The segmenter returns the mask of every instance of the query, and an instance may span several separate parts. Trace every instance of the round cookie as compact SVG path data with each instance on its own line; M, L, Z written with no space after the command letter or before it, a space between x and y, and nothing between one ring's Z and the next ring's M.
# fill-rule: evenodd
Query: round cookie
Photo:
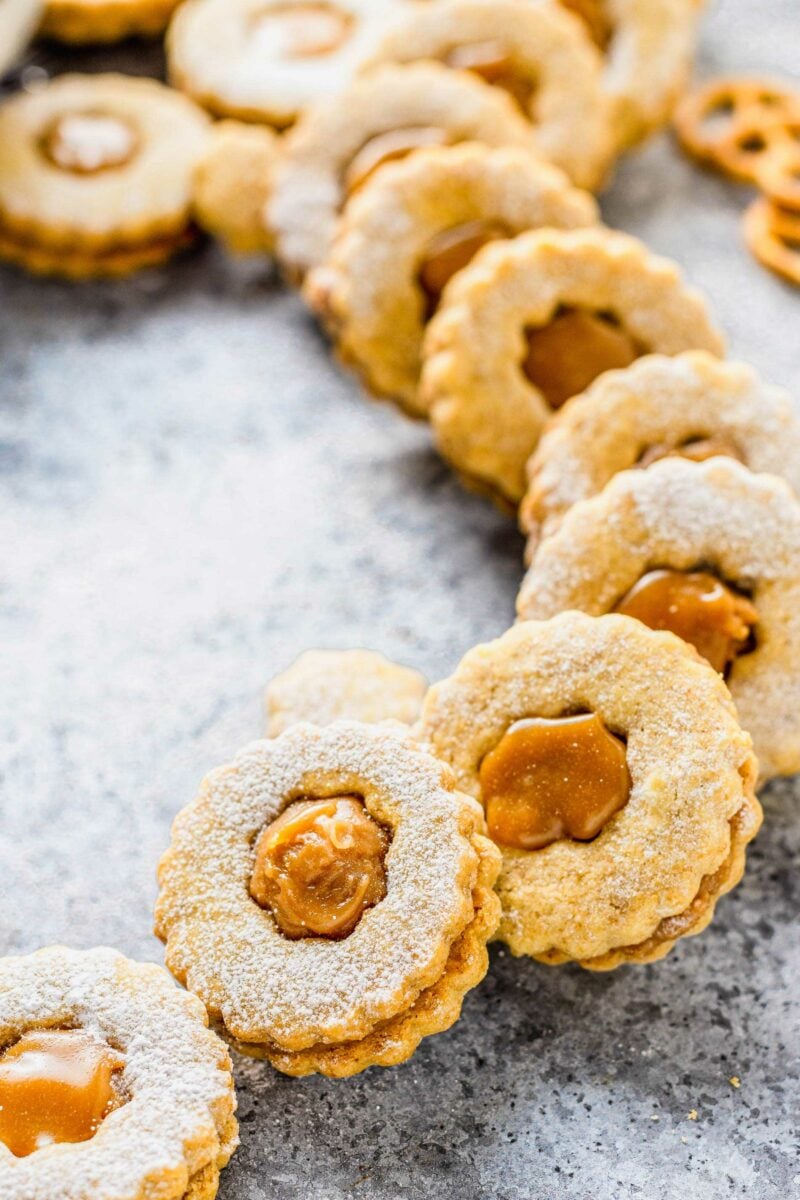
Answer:
M271 188L274 171L280 154L280 141L274 131L265 126L255 126L229 120L218 122L212 127L208 147L196 167L193 186L193 211L196 222L204 231L221 241L230 252L243 255L269 253L273 246L273 238L264 218L264 211Z
M308 270L323 263L330 251L339 214L346 201L378 167L420 147L474 141L491 146L515 146L533 151L533 132L509 96L473 77L431 62L377 68L352 82L338 94L306 111L287 136L268 211L268 222L274 230L281 263L291 279L299 283Z
M41 30L42 35L62 42L78 44L111 43L135 36L156 37L163 33L180 0L47 0Z
M597 208L590 195L571 187L562 172L535 159L523 150L466 143L452 147L417 151L404 160L385 166L359 190L345 209L328 263L308 275L304 295L331 335L342 360L356 368L368 389L377 396L392 399L413 416L425 415L427 407L417 395L424 331L443 294L446 306L449 281L487 240L507 237L538 226L584 227L597 219Z
M721 354L724 342L712 323L705 300L684 282L676 265L649 252L640 241L623 234L601 228L572 231L538 230L487 248L454 280L427 331L418 406L429 413L438 447L466 482L513 509L526 490L525 467L549 418L568 398L584 390L603 371L627 366L637 358L654 352L671 355L696 347Z
M717 898L737 883L743 871L745 847L760 827L761 811L753 790L756 768L749 738L739 727L729 693L721 679L674 635L652 632L630 618L611 616L596 619L572 611L547 622L523 621L496 641L471 649L451 677L429 689L416 734L453 769L458 786L484 802L490 835L501 845L503 864L497 886L503 910L498 935L516 955L528 954L550 965L572 960L592 970L607 970L626 962L651 962L665 955L680 937L700 932L710 921Z
M35 31L40 18L42 6L41 0L0 0L0 77L11 66L25 47Z
M699 461L717 455L730 455L754 471L781 475L800 495L800 423L787 393L762 381L751 367L740 363L726 363L702 351L691 351L671 357L656 355L644 357L625 370L605 373L583 394L570 400L550 421L527 467L528 489L519 510L520 526L528 535L529 557L540 539L554 532L570 505L597 494L617 472L648 464L673 454Z
M788 282L800 286L800 212L784 208L763 196L753 201L746 211L744 219L744 231L746 243L757 261Z
M724 672L742 724L752 737L762 780L800 770L800 502L785 482L772 475L755 475L731 458L714 458L700 464L672 457L645 469L618 473L599 495L574 505L565 515L556 533L539 546L518 597L518 613L522 619L541 619L572 608L596 615L616 610L630 613L655 626L681 632Z

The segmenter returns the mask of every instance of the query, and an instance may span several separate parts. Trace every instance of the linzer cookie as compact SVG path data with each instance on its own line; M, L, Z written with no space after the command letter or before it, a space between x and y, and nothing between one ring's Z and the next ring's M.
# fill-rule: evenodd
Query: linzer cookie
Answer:
M597 494L619 471L648 465L662 458L677 456L699 461L722 454L741 461L752 470L783 476L800 495L800 423L787 393L762 381L753 369L741 363L725 363L702 351L692 351L672 357L653 355L641 359L625 370L605 373L583 395L573 398L553 417L527 466L528 488L520 509L520 524L529 537L529 558L541 538L553 533L572 504Z
M349 81L371 52L387 25L411 0L313 0L293 4L282 0L187 0L179 8L170 27L167 42L169 76L174 85L185 91L216 116L287 126L309 105L334 95Z
M38 92L16 94L0 110L0 257L36 272L75 278L122 275L165 261L191 241L192 175L208 141L208 118L188 100L155 81L114 75L65 75Z
M673 457L645 469L618 473L600 494L572 506L555 533L539 546L518 597L518 612L522 619L545 618L571 608L595 615L616 611L635 617L652 628L669 630L684 638L726 678L744 728L752 735L762 780L800 770L800 503L786 483L773 475L754 474L732 458L713 458L701 464Z
M330 251L338 216L346 201L382 166L418 149L474 141L490 146L514 146L534 152L534 133L509 96L474 77L452 71L436 63L417 63L405 66L384 66L359 78L335 96L305 113L286 137L283 158L277 168L269 215L282 265L291 278L299 282L308 270L323 263Z
M46 0L45 12L41 31L43 35L63 42L80 44L95 43L110 43L134 36L156 37L164 32L171 16L180 0Z
M374 62L409 62L422 59L437 60L453 68L468 70L510 95L533 124L536 144L542 155L561 168L579 186L595 189L603 182L614 154L610 122L610 108L601 86L602 59L577 21L552 4L520 4L515 0L451 0L447 3L410 5L407 16L396 21L386 33L374 57Z
M304 720L323 727L343 718L372 724L390 720L410 725L417 719L428 683L419 672L391 661L382 654L370 650L352 649L343 651L329 650L310 650L305 652L286 670L272 679L266 689L267 736L274 737L293 724Z
M625 368L641 356L655 352L670 355L694 348L720 353L724 343L711 321L706 301L683 280L676 265L649 252L642 243L626 235L600 228L563 232L549 229L532 232L484 250L453 282L427 332L418 407L429 413L438 447L468 484L490 494L505 507L515 507L526 491L525 467L551 414L607 370Z
M503 863L497 887L503 908L498 936L516 953L554 964L572 960L592 970L607 970L626 962L651 962L665 955L679 938L699 933L711 920L716 902L743 874L745 847L760 827L761 811L754 794L756 767L749 738L739 727L731 698L721 678L675 635L648 630L639 622L622 616L590 617L572 611L547 622L523 621L498 640L470 650L451 677L428 691L417 733L453 769L458 787L483 801L490 837L501 847Z
M234 1089L229 1056L223 1043L210 1031L205 1010L196 998L176 988L167 973L155 965L135 963L106 948L80 952L52 946L29 956L0 959L0 1192L5 1200L203 1200L214 1200L221 1172L238 1144Z
M454 789L449 770L392 726L340 721L324 729L305 724L243 749L232 763L208 776L197 799L176 818L171 846L160 864L156 930L166 942L167 964L202 1001L242 1052L266 1058L287 1075L349 1076L373 1065L393 1066L411 1057L421 1038L448 1028L457 1020L465 992L480 982L488 966L486 942L496 928L500 905L492 889L499 867L499 853L487 838L480 806Z
M377 396L392 399L411 415L424 415L426 407L417 394L425 326L446 296L448 283L486 243L541 226L574 227L588 225L597 220L597 208L590 194L571 187L561 171L538 161L524 150L466 143L459 146L417 151L402 161L385 166L357 192L345 210L329 261L306 277L305 295L333 338L340 357L358 370L368 388Z
M206 151L196 166L193 184L193 215L200 228L223 243L233 254L254 254L271 252L273 244L272 234L265 221L265 207L271 190L275 166L280 154L279 138L271 128L228 120L218 122L212 127Z

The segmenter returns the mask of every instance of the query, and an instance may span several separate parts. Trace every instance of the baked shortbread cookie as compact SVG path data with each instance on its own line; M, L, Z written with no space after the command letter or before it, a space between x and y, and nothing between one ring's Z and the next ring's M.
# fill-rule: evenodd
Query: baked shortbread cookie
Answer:
M378 652L360 649L345 650L309 650L300 655L291 666L271 680L266 689L267 737L277 736L293 724L304 721L323 727L341 719L355 720L369 724L390 720L410 725L417 719L427 687L427 680L417 671L393 662Z
M221 1171L238 1145L235 1096L229 1054L220 1039L208 1029L207 1012L196 998L178 989L162 967L132 962L109 948L81 951L52 946L25 957L0 958L0 1194L8 1200L214 1200Z
M370 725L341 721L322 729L304 723L242 750L232 764L209 775L198 797L175 820L171 847L162 860L156 921L171 971L199 997L243 1053L266 1058L287 1075L349 1076L373 1065L394 1066L410 1057L423 1037L449 1028L458 1018L464 994L482 979L489 963L485 944L496 928L500 907L493 886L501 860L487 837L479 804L454 790L451 773L392 724Z
M414 5L387 30L372 62L440 61L453 68L468 70L508 93L534 126L535 142L543 157L560 167L576 185L594 190L603 183L614 153L610 119L610 105L602 89L602 59L578 21L554 4L520 4L518 0L445 0L435 3Z
M184 0L171 23L167 39L168 68L170 80L216 116L272 124L281 128L291 124L307 106L331 97L346 85L370 54L388 23L410 4L409 0L230 0Z
M705 300L685 283L675 263L652 254L640 241L623 234L601 228L572 231L539 230L487 248L454 280L427 331L418 406L429 414L439 449L469 485L488 493L505 507L516 507L526 489L525 467L551 414L606 370L624 368L643 355L655 352L672 355L695 347L721 354L724 342L712 323Z
M306 111L287 136L268 211L268 224L274 229L279 256L289 278L298 283L309 269L321 264L329 255L339 213L347 200L381 166L419 148L473 141L492 146L514 146L533 151L533 130L508 95L474 77L431 62L379 67L354 81L337 95Z
M39 22L42 9L42 0L0 0L0 76L11 66L30 40Z
M78 278L121 275L165 261L191 240L192 175L208 141L208 118L188 100L153 80L114 75L62 75L40 91L16 94L0 108L0 257L36 272Z
M736 458L752 470L780 475L800 494L800 423L788 394L766 383L746 364L723 362L703 351L691 351L671 357L656 355L644 357L625 370L605 373L583 394L570 400L552 419L527 466L528 488L519 512L521 528L527 533L529 558L541 538L554 532L570 505L597 494L618 471L647 466L660 459L677 455L697 462L720 455Z
M518 612L522 619L545 618L572 608L595 615L617 610L658 629L667 629L685 638L726 678L743 726L752 736L762 780L800 770L800 503L785 481L771 475L755 475L733 459L719 457L699 464L675 457L616 475L599 495L574 505L565 515L556 533L539 546L518 597Z
M110 43L134 36L156 37L164 32L174 11L180 0L47 0L41 32L44 36L68 43L84 44L93 43Z
M280 140L271 128L226 120L212 126L207 150L196 166L193 187L193 211L196 222L204 231L221 241L230 252L245 255L271 252L273 245L272 234L265 221L265 207L271 190L275 167L280 155Z
M497 886L503 909L498 936L516 953L555 965L572 959L592 970L606 970L627 962L651 962L665 955L679 938L698 933L710 922L717 899L741 879L746 845L758 830L762 814L754 793L756 766L749 737L739 727L731 698L721 678L678 638L646 629L641 623L618 615L594 618L572 611L546 622L524 621L494 642L471 649L451 677L429 689L417 733L453 769L458 787L483 801L490 835L502 849L503 864Z
M589 225L597 219L597 208L590 194L571 187L563 173L518 148L489 148L471 142L450 148L419 150L400 162L387 165L363 185L345 209L328 263L308 275L303 293L331 335L341 359L356 368L371 393L393 400L412 416L425 415L426 407L417 396L424 329L436 310L451 278L490 240L510 238L524 230L542 226L572 227Z

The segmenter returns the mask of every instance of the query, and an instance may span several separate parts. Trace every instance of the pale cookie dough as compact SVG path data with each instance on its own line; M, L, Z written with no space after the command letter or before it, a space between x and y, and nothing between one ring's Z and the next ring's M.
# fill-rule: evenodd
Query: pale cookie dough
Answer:
M184 0L171 23L167 39L168 68L171 81L215 115L284 127L291 124L309 105L335 96L368 58L388 23L412 2L408 0Z
M328 330L343 361L354 366L373 395L392 399L412 416L424 416L428 408L418 395L423 337L431 306L423 286L423 269L443 239L464 230L486 230L486 236L506 238L538 226L586 226L597 220L597 207L589 194L571 187L561 171L538 161L524 150L465 143L459 146L419 151L397 163L385 166L357 192L344 212L329 261L306 277L305 296ZM445 307L452 282L445 287Z
M469 69L515 96L519 107L534 125L535 142L543 157L562 168L576 185L595 190L604 181L614 153L610 121L610 106L602 89L602 59L578 22L555 5L523 3L518 0L439 0L435 3L418 4L387 31L372 62L409 62L422 59L440 61L452 67Z
M528 557L541 539L554 532L570 505L599 493L616 473L675 454L698 461L720 454L733 456L754 471L781 475L800 495L800 420L787 393L762 381L750 366L723 362L703 351L691 351L672 357L649 355L625 370L605 373L583 394L570 400L552 419L527 466L528 488L519 513L521 527L528 535Z
M347 199L382 163L393 161L415 148L472 141L492 146L515 146L533 151L534 136L531 127L506 94L473 77L432 62L378 68L352 82L336 96L307 110L287 136L268 211L268 222L275 231L278 253L288 277L299 283L308 270L323 263L330 251L338 216Z
M525 467L553 410L571 395L581 391L604 369L627 365L637 357L654 352L671 355L694 348L721 354L725 345L700 294L687 285L674 262L653 255L641 242L624 234L600 228L565 232L542 229L484 249L452 283L426 334L418 407L429 413L438 447L468 484L488 493L505 507L515 508L526 490ZM534 374L528 365L532 344L540 347ZM547 398L545 379L552 372L555 392ZM567 330L570 321L589 325L589 329Z
M183 96L152 80L115 75L63 75L38 92L16 94L0 108L0 256L29 269L76 278L129 273L141 266L163 262L191 239L192 177L207 144L209 124L207 116Z
M41 0L0 0L0 76L12 65L24 49L34 32L40 19L42 4Z
M180 0L47 0L41 34L66 43L86 44L93 43L110 43L134 36L156 37L164 32Z
M305 721L322 727L340 719L349 719L371 724L391 720L410 725L417 719L428 683L419 672L393 662L380 653L367 650L310 650L303 653L289 668L272 679L266 688L267 737L276 737L294 723Z
M503 909L498 935L516 955L529 955L552 965L573 959L592 970L607 970L625 962L651 962L665 955L680 937L700 932L710 922L717 899L737 883L743 872L745 847L760 827L761 811L754 794L756 766L749 737L740 729L729 693L720 677L674 635L653 632L628 617L612 616L595 619L573 611L546 622L520 623L498 640L470 650L452 676L428 691L417 733L454 771L458 787L481 799L481 766L516 722L533 718L552 720L577 711L593 713L624 743L631 786L627 801L589 842L563 837L537 850L501 846L503 865L497 887Z
M672 457L643 470L626 471L616 475L599 495L574 505L565 515L556 533L539 546L518 597L518 613L524 619L549 617L564 610L577 609L595 615L612 611L644 576L653 571L709 572L748 599L756 614L752 645L745 645L731 664L726 678L743 726L752 736L762 780L800 770L800 503L785 481L770 475L755 475L731 458L714 458L702 464Z
M0 1140L0 1192L5 1200L176 1200L214 1200L220 1173L238 1145L236 1105L230 1058L224 1044L208 1028L207 1012L196 998L178 989L162 967L130 961L107 947L79 952L56 945L25 957L0 958L0 1042L5 1050L44 1030L56 1035L68 1031L113 1056L115 1105L87 1141L54 1141L18 1158ZM39 1053L32 1047L32 1063Z
M156 931L166 942L166 961L176 977L197 993L242 1052L265 1058L287 1074L351 1075L372 1065L394 1066L411 1056L422 1037L446 1029L458 1018L464 993L479 982L488 967L486 942L496 927L500 905L492 889L500 863L498 851L486 837L480 805L455 790L448 770L393 726L340 721L324 729L303 724L241 750L232 764L209 775L196 799L175 819L171 847L160 863ZM320 897L343 895L368 867L370 890L377 881L383 889L356 916L342 936L322 935L316 925ZM290 858L282 863L278 890L260 898L287 838ZM319 807L337 810L318 819L311 842L303 841L303 820ZM370 847L370 859L352 859L357 835ZM308 933L284 925L290 901L294 923L308 923ZM385 849L375 858L375 841L379 836ZM343 862L356 874L342 876Z
M273 237L266 223L264 209L271 189L274 171L280 154L280 140L272 130L265 126L253 126L230 120L219 122L212 127L208 148L196 167L193 188L193 211L196 222L204 231L221 241L231 253L246 255L272 252Z

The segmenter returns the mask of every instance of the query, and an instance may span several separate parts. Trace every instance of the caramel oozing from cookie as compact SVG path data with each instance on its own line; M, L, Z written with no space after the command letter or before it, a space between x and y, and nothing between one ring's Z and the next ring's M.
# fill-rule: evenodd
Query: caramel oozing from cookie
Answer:
M646 573L616 606L616 611L639 620L653 629L670 631L693 645L702 656L719 672L723 673L748 646L758 619L758 612L751 602L710 573L659 569Z
M254 28L254 37L259 53L273 60L324 56L337 50L350 35L353 16L322 0L301 0L295 3L288 0L283 4L274 6L259 13Z
M550 324L527 330L527 349L523 364L523 371L530 381L540 390L551 407L557 409L573 396L583 392L602 372L629 366L642 352L631 335L610 315L579 309L564 309L555 315Z
M113 1085L113 1074L123 1068L124 1060L111 1048L82 1031L68 1030L41 1030L28 1034L4 1051L0 1058L0 1139L16 1157L25 1157L49 1144L83 1142L92 1138L107 1115L122 1102Z
M370 816L359 797L339 796L320 800L300 800L293 803L261 833L257 843L255 864L250 884L250 894L259 905L271 911L283 935L294 939L313 936L342 939L353 931L366 910L382 900L386 892L385 854L388 848L388 833Z
M502 88L507 91L523 110L527 113L535 90L531 81L523 77L515 70L513 58L505 45L500 40L489 40L480 42L466 43L455 47L444 57L445 64L455 69L467 70L477 75L489 83Z
M355 155L348 166L345 176L345 186L347 193L351 194L363 185L378 168L391 161L396 161L403 158L416 149L434 146L445 146L450 141L447 132L442 128L420 126L403 128L389 131L379 134L367 141Z
M596 713L554 719L534 718L516 721L480 765L480 780L489 834L497 844L524 850L537 850L566 837L582 841L594 839L613 815L627 803L631 785L624 742L609 732Z
M608 47L613 33L613 27L602 0L560 0L561 4L580 18L585 25L593 42L603 51Z
M453 276L467 265L482 247L491 241L508 236L508 229L499 222L486 219L480 219L461 224L441 232L432 238L425 250L418 278L426 299L426 318L430 318L436 310L445 286Z
M115 116L89 112L67 114L56 120L45 133L41 145L46 158L55 166L69 173L88 175L125 166L133 159L138 147L138 137L131 125Z
M721 456L733 458L742 461L742 457L738 449L730 442L718 436L699 436L694 438L689 438L678 444L659 443L648 447L640 457L636 465L644 469L657 461L670 457L679 457L696 462L703 462L713 457Z

